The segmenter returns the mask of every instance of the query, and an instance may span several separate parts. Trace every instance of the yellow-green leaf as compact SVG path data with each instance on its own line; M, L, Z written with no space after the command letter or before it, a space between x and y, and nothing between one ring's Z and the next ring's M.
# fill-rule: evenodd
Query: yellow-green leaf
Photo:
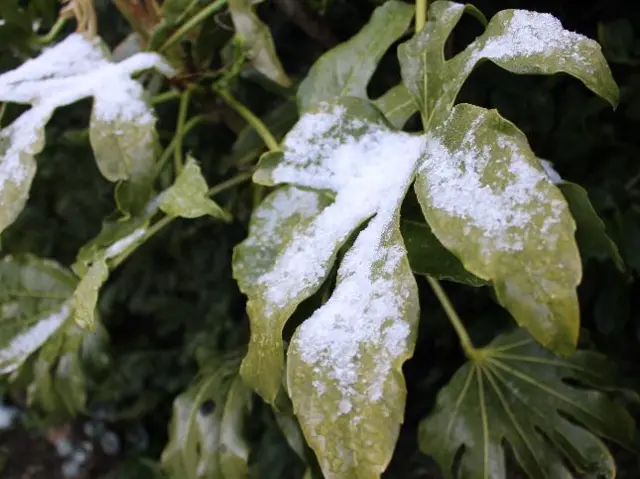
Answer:
M431 4L426 27L409 41L399 47L399 56L404 84L413 95L425 119L436 124L446 119L464 82L476 65L484 60L490 60L508 71L519 74L552 74L563 72L573 76L581 81L590 89L615 106L618 100L618 90L598 43L582 35L565 30L557 19L550 14L519 10L503 10L492 18L483 34L477 38L462 52L446 62L443 51L444 43L465 10L473 7L447 1L439 1ZM471 12L479 16L475 9Z
M455 107L450 117L427 135L425 159L418 172L415 189L424 214L436 237L461 260L467 270L479 277L492 282L500 303L508 309L516 321L544 345L562 353L571 353L576 345L580 321L576 289L582 274L580 257L574 236L575 224L563 195L547 176L523 133L496 112L461 103Z
M417 106L413 98L407 89L403 84L399 84L389 90L383 95L373 102L383 113L387 119L394 127L399 129L403 128L408 119L417 111Z
M347 249L339 267L336 287L326 302L295 331L288 351L287 388L306 440L316 453L326 478L379 478L391 458L402 419L406 392L401 371L402 364L413 352L418 316L417 289L399 229L400 208L424 148L423 137L392 130L379 110L365 99L343 97L331 102L323 102L304 114L282 142L283 152L264 156L254 177L255 181L267 185L290 184L330 195L335 200L293 229L285 228L286 237L265 266L267 270L254 272L254 289L249 292L248 311L252 321L252 336L258 327L263 335L259 343L252 341L252 364L245 359L244 370L259 366L255 357L271 364L272 386L266 399L273 402L281 375L273 370L282 364L282 327L300 303L318 290L334 263L338 250L358 231L352 246ZM234 266L249 271L256 263L254 257L234 257ZM274 215L272 226L280 234L277 218L284 215ZM259 241L255 229L250 232L249 241ZM254 388L253 374L244 376Z
M292 301L291 306L279 314L264 315L264 313L270 306L265 303L264 295L268 286L261 283L260 278L267 274L277 263L278 258L291 240L297 229L304 228L330 203L328 197L317 192L304 190L291 186L284 186L271 193L254 211L251 219L248 238L235 248L233 256L234 275L242 292L249 297L247 308L251 322L251 337L247 354L242 364L241 373L246 382L268 401L273 402L280 387L284 363L282 336L282 330L286 321L295 309L297 303Z
M568 468L568 464L588 477L615 478L614 460L607 447L597 436L603 437L628 447L632 446L635 426L631 415L606 393L617 388L615 367L602 355L589 351L580 351L563 360L539 345L522 329L500 336L461 368L438 394L434 411L420 424L419 441L422 451L437 458L445 478L476 479L507 479L503 440L507 442L520 465L531 479L570 479L575 477ZM459 460L458 473L454 476L452 469L457 456Z
M178 216L186 218L196 218L201 216L208 215L228 221L231 219L230 215L208 196L208 186L195 159L189 157L184 167L172 186L165 192L162 195L159 207L166 213L171 216Z
M82 329L95 330L96 326L95 310L100 289L109 276L109 270L105 260L101 259L92 263L78 284L73 294L72 301L72 306L74 314L74 320Z
M297 98L300 112L306 111L319 102L330 100L340 96L367 98L367 86L377 67L378 63L389 47L405 33L413 16L414 7L398 0L389 0L375 10L369 22L353 37L324 54L311 68L307 76L298 88Z
M286 74L277 55L274 42L269 29L258 17L251 0L229 0L228 5L236 34L249 49L249 56L255 68L271 80L285 87L290 85L291 81Z
M111 181L126 180L130 186L121 203L123 208L135 210L148 200L156 145L153 110L145 103L143 87L130 77L135 74L154 67L166 75L174 74L171 68L159 55L152 53L138 53L119 63L112 63L102 41L98 37L90 39L76 32L54 46L43 51L39 56L0 76L0 101L33 105L9 126L0 131L0 232L13 222L26 203L35 170L33 156L41 151L44 145L44 128L56 109L86 98L95 98L90 125L90 136L100 171Z

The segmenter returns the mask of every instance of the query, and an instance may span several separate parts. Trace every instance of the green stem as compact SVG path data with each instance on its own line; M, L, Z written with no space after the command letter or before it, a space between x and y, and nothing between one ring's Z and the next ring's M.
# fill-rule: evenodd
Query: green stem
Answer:
M236 100L232 95L225 91L218 91L219 95L233 108L254 128L267 146L270 151L279 151L280 148L278 142L266 126L254 113L241 103Z
M448 318L456 331L466 356L470 359L474 359L478 356L476 348L473 345L468 333L453 306L446 293L437 280L431 277L427 277L427 279L443 308Z
M161 173L165 166L171 155L175 150L175 145L177 141L177 135L173 137L173 138L167 147L164 151L159 160L156 167L156 178ZM183 129L183 135L185 135L189 132L196 126L207 118L206 115L197 115L199 116L192 117L185 125Z
M202 22L208 17L219 10L226 5L227 0L216 0L192 17L186 22L168 39L164 43L158 50L160 52L164 52L178 42L186 34L192 29Z
M192 89L188 89L182 94L180 105L176 130L174 148L174 168L176 176L180 174L184 163L183 150L183 139L185 135L185 126Z
M118 257L113 260L111 264L111 269L115 269L123 262L138 248L157 233L167 226L178 217L166 215L148 228L139 244L134 248ZM249 171L250 172L243 172L210 188L207 194L210 196L214 196L223 192L233 187L246 181L251 178L253 172Z
M154 106L175 99L180 98L181 94L178 90L169 90L159 94L152 97L149 103Z
M68 19L67 17L59 17L56 22L51 29L46 35L42 36L36 36L36 41L40 44L45 45L50 43L55 40L55 39L66 23Z
M428 4L428 0L416 0L415 25L416 33L423 29L426 23L426 17Z

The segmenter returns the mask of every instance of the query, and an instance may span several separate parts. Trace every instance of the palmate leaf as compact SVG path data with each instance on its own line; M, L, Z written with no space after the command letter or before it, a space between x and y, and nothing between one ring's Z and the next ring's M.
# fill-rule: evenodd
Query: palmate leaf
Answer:
M377 67L378 63L389 47L405 33L413 16L414 8L410 5L397 0L389 0L375 10L369 22L359 32L346 42L325 53L312 67L298 89L297 98L300 111L304 112L319 102L333 99L340 96L367 98L367 86Z
M257 70L271 80L285 87L290 85L291 81L285 72L277 55L274 42L268 26L263 23L257 15L252 0L228 0L229 10L236 34L241 41L249 50L249 57Z
M254 215L248 239L237 248L234 257L234 273L249 300L247 308L251 322L251 342L242 366L243 378L269 402L273 402L280 386L283 364L282 328L298 305L317 291L327 276L339 251L358 228L363 227L339 266L336 286L329 300L296 330L288 350L287 387L306 439L317 454L325 477L378 478L389 462L403 417L405 392L401 366L412 353L418 316L417 289L399 229L399 210L425 145L421 137L391 130L379 111L364 99L344 97L330 103L322 103L303 116L283 141L283 152L264 156L253 179L266 185L289 184L314 191L280 189L267 198ZM278 205L278 199L293 194L306 198ZM322 190L335 199L323 208L319 201Z
M518 10L502 11L492 18L485 32L461 53L445 62L443 44L468 6L442 0L431 5L428 24L412 39L399 47L399 55L404 83L418 105L427 131L428 147L426 158L417 175L416 194L432 231L442 244L457 255L470 272L493 283L499 300L511 313L519 324L525 327L543 344L561 353L569 353L575 348L579 325L579 312L575 289L581 278L581 265L574 237L575 225L562 194L545 175L539 161L530 149L524 134L494 111L488 111L468 105L452 106L462 85L477 63L487 59L512 72L547 74L565 72L579 79L589 88L615 105L618 91L597 43L580 35L564 30L558 21L550 15Z
M88 39L80 34L72 34L58 44L42 52L40 56L26 62L16 69L0 75L0 101L28 104L33 106L10 125L0 131L0 232L13 222L25 205L36 169L34 158L44 147L44 128L56 109L88 97L95 98L90 123L90 138L100 172L110 181L127 180L122 184L119 204L125 211L137 210L145 204L151 191L157 143L154 113L144 100L144 89L131 76L146 69L155 68L169 76L174 72L158 55L151 53L139 53L118 64L112 63L100 39Z
M613 458L605 445L596 435L630 447L635 430L634 422L629 413L605 392L616 388L616 374L613 364L600 354L589 351L579 351L563 360L537 344L523 329L497 337L488 347L477 351L477 356L462 367L439 393L434 411L420 425L419 440L421 449L437 459L445 476L463 479L502 479L507 477L503 439L509 444L519 464L532 479L569 479L574 477L567 468L566 458L575 469L592 477L615 478L615 468ZM455 457L463 446L457 476L451 472Z
M248 477L249 446L245 437L244 425L251 406L251 392L237 375L237 370L230 370L223 366L205 375L186 391L176 398L173 407L173 416L169 429L169 441L162 454L162 466L171 478L192 479L239 479Z

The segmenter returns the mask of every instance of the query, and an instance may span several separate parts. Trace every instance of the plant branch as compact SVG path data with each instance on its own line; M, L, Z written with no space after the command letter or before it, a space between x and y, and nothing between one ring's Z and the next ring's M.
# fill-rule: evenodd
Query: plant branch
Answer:
M278 142L266 126L254 113L241 103L236 100L232 95L225 91L218 91L219 95L247 121L257 132L267 146L270 151L279 151L280 148Z
M468 333L453 306L446 293L437 279L426 276L429 283L446 313L448 318L456 331L466 356L470 359L474 359L478 356L476 348L473 345Z
M227 0L216 0L192 17L179 28L163 43L158 50L160 52L164 52L178 42L186 34L192 29L202 22L208 17L219 10L227 4Z
M161 104L171 100L179 98L181 96L181 92L177 90L169 90L162 93L158 94L154 96L150 99L150 105L156 105Z
M70 17L65 16L60 16L47 34L42 36L36 36L36 40L39 44L44 45L48 44L55 40L55 39L62 29Z
M156 169L156 178L164 168L173 151L175 151L175 144L177 140L177 135L172 138L172 140L164 151L157 164ZM190 131L196 126L207 118L206 115L197 115L199 116L192 117L185 125L183 129L183 135L185 135Z
M184 163L183 152L183 142L185 126L189 103L192 91L191 89L187 89L182 95L180 105L176 130L174 146L174 170L176 176L180 174Z

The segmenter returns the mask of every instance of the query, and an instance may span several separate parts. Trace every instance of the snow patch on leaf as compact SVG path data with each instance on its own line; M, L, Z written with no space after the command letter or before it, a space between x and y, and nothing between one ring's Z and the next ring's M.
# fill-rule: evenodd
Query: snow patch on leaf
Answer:
M8 345L0 349L0 374L7 374L17 369L23 360L40 348L63 323L70 315L71 310L68 303L65 303L60 310L53 313L41 319L32 326L12 338Z

